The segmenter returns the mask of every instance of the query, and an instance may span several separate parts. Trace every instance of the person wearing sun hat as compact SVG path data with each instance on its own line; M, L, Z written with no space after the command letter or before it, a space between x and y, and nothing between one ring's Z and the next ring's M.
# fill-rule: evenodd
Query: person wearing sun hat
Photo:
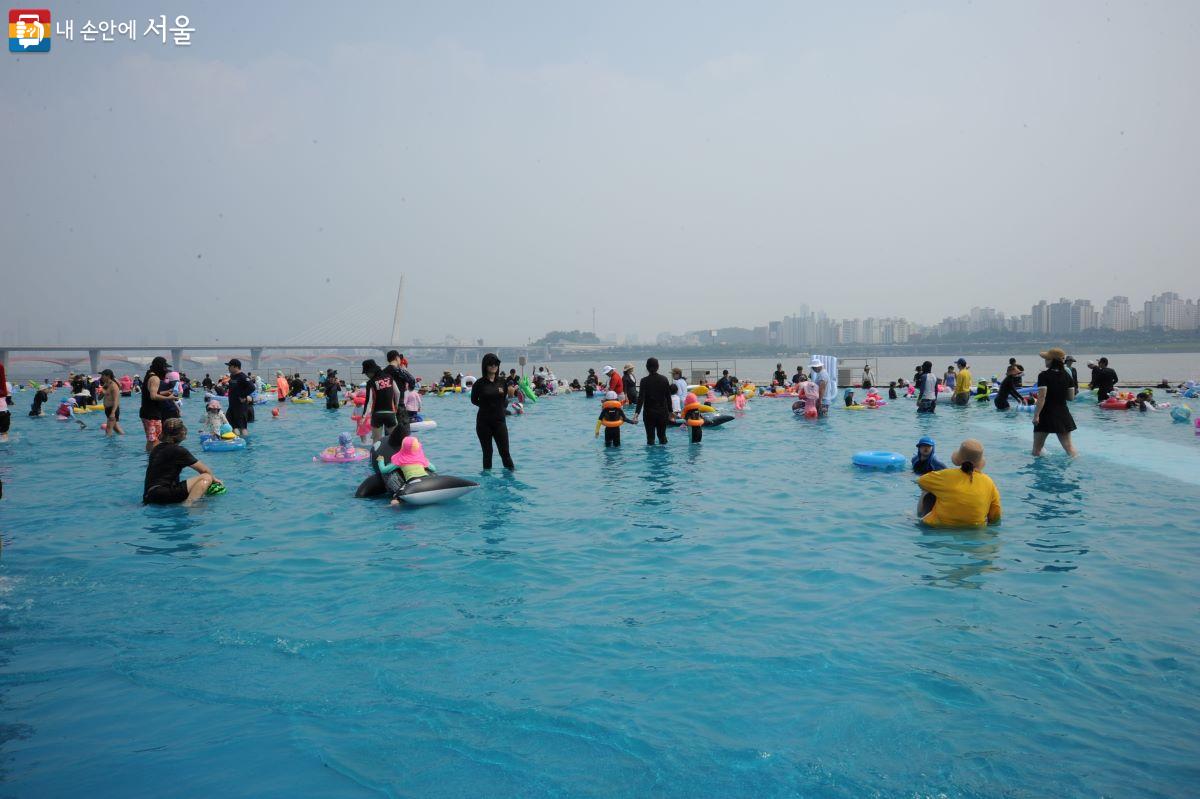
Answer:
M621 374L614 369L611 365L606 365L603 370L604 374L608 377L609 382L606 390L616 393L619 397L623 395L624 391L624 386Z
M815 355L810 361L810 380L817 385L819 394L818 409L819 416L827 415L831 402L831 387L830 376L824 372L824 363Z
M636 380L634 374L634 365L631 363L626 363L623 368L622 382L625 393L625 401L636 406L638 395L638 390Z
M918 504L918 516L924 524L936 527L972 527L998 522L1002 513L999 491L989 476L983 473L985 461L983 444L975 439L964 440L950 458L956 467L929 472L918 478L918 484L924 492Z
M1034 430L1032 455L1041 456L1047 436L1055 433L1064 450L1073 458L1078 454L1070 437L1076 426L1067 404L1074 399L1075 392L1070 375L1065 370L1066 352L1056 347L1041 353L1047 368L1039 374L1037 382L1038 392L1033 418Z

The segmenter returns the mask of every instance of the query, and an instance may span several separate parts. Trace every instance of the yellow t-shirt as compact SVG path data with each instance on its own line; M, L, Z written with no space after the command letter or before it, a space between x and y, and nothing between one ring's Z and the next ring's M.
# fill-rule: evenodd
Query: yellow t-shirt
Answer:
M972 376L971 371L964 367L959 370L956 381L954 394L969 394L972 388Z
M937 499L933 509L921 520L928 525L948 527L979 526L1000 520L1001 514L1000 495L992 479L978 470L969 476L957 467L927 473L918 479L918 483L923 490L933 493Z

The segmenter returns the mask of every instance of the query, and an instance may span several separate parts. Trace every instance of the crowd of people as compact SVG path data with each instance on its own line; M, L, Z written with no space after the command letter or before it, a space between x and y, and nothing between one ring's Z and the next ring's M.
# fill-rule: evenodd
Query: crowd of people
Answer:
M691 442L703 440L702 402L677 366L663 375L658 359L650 357L640 380L632 363L589 370L583 380L562 381L546 366L535 367L528 381L511 368L506 373L494 352L483 356L479 377L446 372L429 386L413 375L403 354L391 349L383 366L371 358L361 362L362 383L346 383L333 368L311 380L277 371L272 389L279 403L323 397L329 410L351 403L360 406L358 435L376 444L387 439L401 463L385 464L381 474L390 484L425 474L420 448L409 426L420 418L422 393L467 392L476 410L476 430L484 469L492 469L495 451L505 469L514 470L506 417L523 413L525 399L581 391L588 397L602 396L595 434L603 429L605 447L621 446L620 428L626 424L643 425L647 446L666 445L668 426L686 426ZM260 377L246 373L237 357L225 363L227 372L214 380L209 373L195 383L160 356L153 359L143 376L117 376L108 368L95 377L71 374L66 381L37 386L29 415L40 415L52 389L68 387L67 413L79 405L103 409L105 436L124 435L120 417L122 399L137 395L148 460L142 499L148 504L175 504L222 491L224 483L183 445L188 433L179 404L196 386L205 392L205 414L200 421L202 434L246 436L268 387ZM943 396L956 407L989 400L1000 411L1017 405L1032 412L1033 456L1041 455L1051 434L1072 458L1077 452L1070 436L1076 427L1069 405L1081 389L1075 358L1056 347L1041 353L1044 364L1033 387L1023 387L1025 368L1012 357L1002 378L975 382L969 362L960 357L938 376L930 360L916 366L911 382L901 378L888 382L888 398L912 397L918 414L933 414ZM933 439L921 437L911 463L923 492L921 518L928 523L956 525L995 522L1000 516L999 490L984 472L983 443L969 438L951 455L952 468L938 460ZM795 395L797 410L819 417L829 413L835 384L821 359L814 356L807 372L799 365L790 377L779 362L768 385L754 391L772 396ZM711 398L736 398L741 409L751 387L724 369L717 378L705 381L704 392ZM1110 399L1119 379L1106 357L1090 363L1089 386L1100 403ZM11 423L12 389L0 364L0 441L6 441ZM880 399L869 362L862 370L861 385L871 398ZM853 386L843 396L848 407L854 402ZM192 469L196 475L182 480L184 469ZM1136 401L1154 403L1147 393Z

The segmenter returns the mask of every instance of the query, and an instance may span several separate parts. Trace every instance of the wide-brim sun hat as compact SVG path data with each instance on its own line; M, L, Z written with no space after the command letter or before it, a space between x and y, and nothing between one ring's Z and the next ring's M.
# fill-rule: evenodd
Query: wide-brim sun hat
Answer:
M957 450L952 454L951 459L955 466L959 466L968 461L972 462L977 470L982 470L985 464L984 449L983 444L979 441L975 439L967 439L962 442Z
M1054 360L1065 361L1067 355L1063 349L1055 347L1043 352L1039 353L1040 357L1047 360Z
M810 368L819 367L823 367L824 363L817 357L813 357L810 363Z

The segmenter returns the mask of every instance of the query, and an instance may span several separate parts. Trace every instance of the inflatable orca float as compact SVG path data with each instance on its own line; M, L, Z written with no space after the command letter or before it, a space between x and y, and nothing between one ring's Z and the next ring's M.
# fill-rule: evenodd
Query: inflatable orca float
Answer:
M434 504L454 499L479 487L477 483L459 477L438 475L430 475L407 481L399 493L399 497L405 504L420 505ZM364 498L384 495L387 491L384 478L380 473L376 458L382 457L389 462L398 449L398 445L391 445L390 437L375 444L372 448L370 460L372 474L364 480L356 490L355 498Z

